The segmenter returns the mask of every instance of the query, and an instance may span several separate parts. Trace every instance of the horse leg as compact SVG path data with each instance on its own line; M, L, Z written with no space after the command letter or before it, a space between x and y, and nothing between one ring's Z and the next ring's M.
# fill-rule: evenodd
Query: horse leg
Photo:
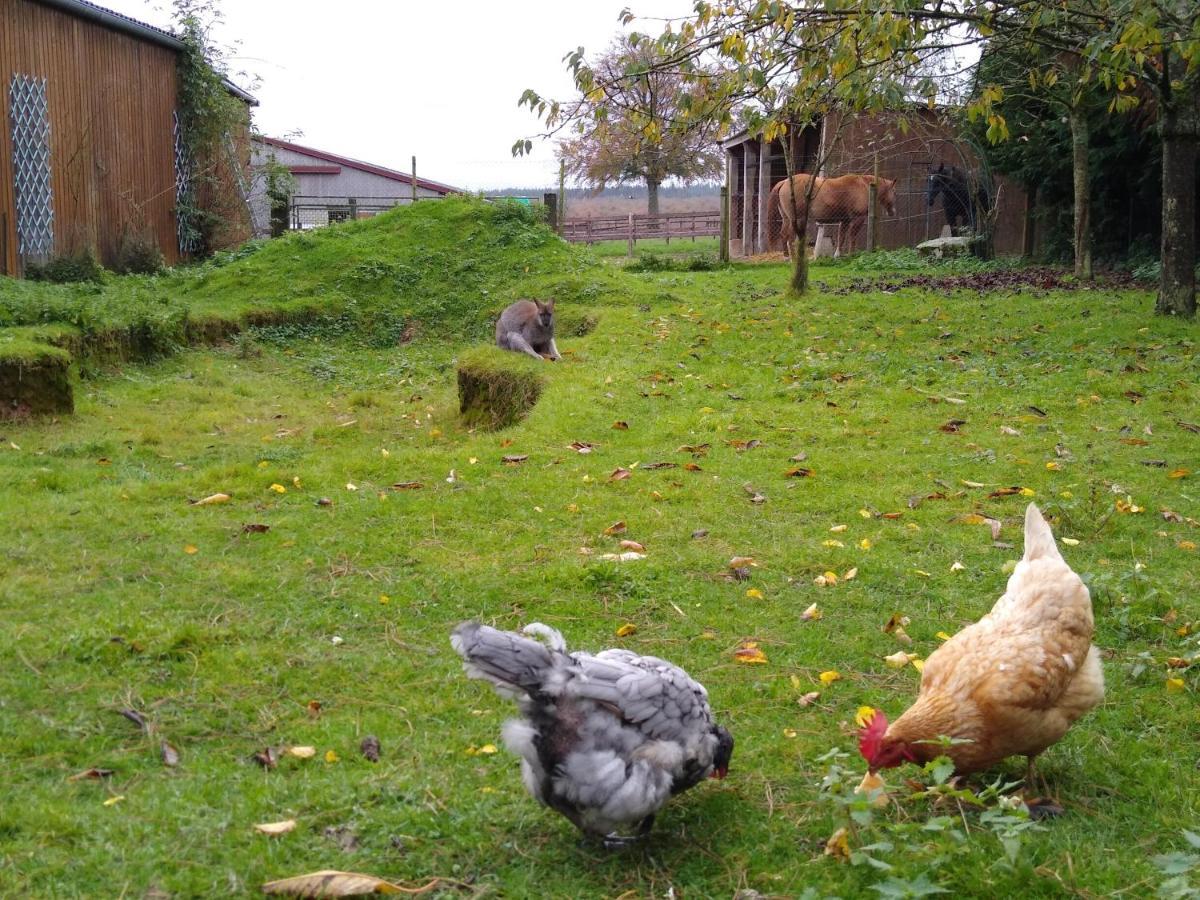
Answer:
M858 248L858 239L863 227L865 223L865 216L855 218L851 221L849 231L848 252L856 252Z

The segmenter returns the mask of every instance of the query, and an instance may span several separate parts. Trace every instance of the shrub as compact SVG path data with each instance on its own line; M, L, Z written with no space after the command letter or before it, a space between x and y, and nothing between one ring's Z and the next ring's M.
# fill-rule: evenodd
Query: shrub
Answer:
M25 266L25 277L32 281L41 281L61 284L75 282L101 282L103 277L103 270L92 248L87 248L75 254L58 256L44 263L28 262Z
M460 357L458 365L458 386L461 414L467 426L495 430L511 426L527 415L537 402L547 382L542 372L547 364L522 354L518 354L492 347L484 347L469 351Z
M114 271L120 274L157 274L165 268L165 262L159 247L152 239L127 232L121 239L114 264Z

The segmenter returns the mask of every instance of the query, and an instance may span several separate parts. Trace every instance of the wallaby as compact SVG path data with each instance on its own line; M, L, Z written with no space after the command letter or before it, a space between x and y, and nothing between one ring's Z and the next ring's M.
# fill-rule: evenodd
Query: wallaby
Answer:
M520 300L507 307L501 314L496 327L496 342L498 347L516 352L522 352L540 359L557 360L561 358L554 341L554 308L555 300L546 301L536 300Z

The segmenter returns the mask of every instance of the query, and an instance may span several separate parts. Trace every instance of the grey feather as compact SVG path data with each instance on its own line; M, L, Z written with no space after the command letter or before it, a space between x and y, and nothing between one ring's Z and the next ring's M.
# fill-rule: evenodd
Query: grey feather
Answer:
M641 656L620 648L597 653L569 652L560 632L535 622L516 635L469 621L454 630L450 643L461 656L468 676L489 681L501 695L516 698L523 717L504 724L504 745L522 759L522 779L530 793L542 803L562 813L585 832L605 836L636 828L647 829L654 815L672 794L691 787L719 767L722 775L732 751L732 738L714 723L705 689L677 666L656 657Z

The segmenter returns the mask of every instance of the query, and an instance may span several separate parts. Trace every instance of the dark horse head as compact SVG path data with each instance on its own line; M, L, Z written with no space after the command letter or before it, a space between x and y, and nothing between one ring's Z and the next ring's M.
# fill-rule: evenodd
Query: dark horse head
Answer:
M948 226L953 229L962 224L969 224L973 230L977 227L979 216L990 210L990 197L984 186L978 182L972 192L972 179L966 172L954 165L948 166L943 162L930 172L927 195L929 207L933 207L940 195Z

